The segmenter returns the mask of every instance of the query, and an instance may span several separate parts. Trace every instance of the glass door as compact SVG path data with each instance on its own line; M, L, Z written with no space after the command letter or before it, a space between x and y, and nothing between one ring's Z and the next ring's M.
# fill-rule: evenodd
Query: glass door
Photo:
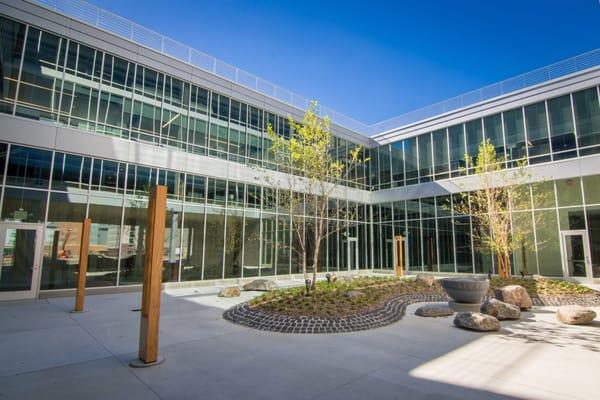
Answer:
M10 223L6 224L2 223L0 227L0 300L10 300L30 298L36 297L38 288L41 252L42 226L30 224Z
M590 280L592 275L591 272L591 262L589 244L587 231L583 230L575 231L561 231L561 237L563 274L565 278L573 278L577 280Z

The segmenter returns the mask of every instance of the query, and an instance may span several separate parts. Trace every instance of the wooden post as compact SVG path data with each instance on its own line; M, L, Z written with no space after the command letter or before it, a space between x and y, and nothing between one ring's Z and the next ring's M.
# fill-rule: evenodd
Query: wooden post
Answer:
M167 187L162 185L151 188L150 193L145 244L144 269L144 278L142 292L142 304L140 326L139 359L129 364L134 367L156 365L164 360L158 354L160 303L162 276L164 235L166 212L166 201Z
M403 276L404 260L404 237L398 234L395 238L394 243L396 259L395 271L396 275L400 277Z
M91 219L87 218L83 222L82 228L80 250L79 258L80 258L78 275L78 279L74 312L83 312L84 310L85 289L88 264L89 243L90 235Z

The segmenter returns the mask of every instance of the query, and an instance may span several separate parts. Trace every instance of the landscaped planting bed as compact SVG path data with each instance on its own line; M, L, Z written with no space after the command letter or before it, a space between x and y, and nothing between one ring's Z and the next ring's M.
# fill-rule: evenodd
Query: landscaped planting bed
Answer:
M437 283L431 287L413 280L383 277L365 277L356 277L350 282L338 280L330 283L323 281L318 282L315 289L310 291L310 295L306 296L306 289L302 287L273 291L250 300L249 304L250 308L268 312L292 316L342 317L373 310L378 308L389 299L404 294L443 294L441 287Z
M319 281L314 289L307 296L305 287L288 288L265 293L247 302L238 305L224 312L224 318L233 322L258 329L288 333L332 333L356 331L384 326L397 321L403 317L407 305L416 302L436 302L449 300L437 281L431 285L424 282L408 278L361 276L348 281L339 279L331 282ZM521 285L527 290L535 305L548 305L579 304L589 306L600 306L600 293L580 285L563 281L540 278L491 278L489 297L493 297L493 288L511 285Z

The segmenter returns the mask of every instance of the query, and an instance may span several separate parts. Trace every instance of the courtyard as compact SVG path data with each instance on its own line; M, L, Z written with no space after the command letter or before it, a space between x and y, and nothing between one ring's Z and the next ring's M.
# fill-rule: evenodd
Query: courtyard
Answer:
M600 388L597 377L600 372L600 323L598 319L588 326L568 326L557 321L552 307L535 307L518 321L504 321L500 332L482 333L462 330L452 326L452 317L424 318L413 315L418 303L408 306L405 317L400 321L378 329L342 334L285 334L261 331L230 323L221 317L224 310L256 296L260 293L244 291L238 298L217 298L218 287L167 289L162 295L159 353L167 359L162 365L134 370L127 364L137 356L141 293L91 295L86 297L86 312L72 315L73 297L0 302L0 397L10 399L79 399L83 398L164 399L204 398L209 399L308 399L421 398L478 399L482 398L593 399ZM302 281L278 280L279 286L299 285Z

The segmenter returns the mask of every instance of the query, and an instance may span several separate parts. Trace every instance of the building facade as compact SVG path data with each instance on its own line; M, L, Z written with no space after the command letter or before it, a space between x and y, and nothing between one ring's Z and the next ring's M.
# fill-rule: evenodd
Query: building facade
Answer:
M0 47L2 58L2 95L0 99L0 243L1 249L0 298L34 297L72 289L76 285L82 220L92 218L87 287L109 288L140 285L142 278L148 188L159 183L168 187L168 211L165 234L163 281L170 284L263 276L288 276L301 272L289 211L277 207L276 197L286 193L259 177L264 171L279 177L286 173L271 157L266 129L269 124L280 136L291 136L287 115L300 121L304 110L241 84L237 72L235 81L198 67L190 48L188 63L146 44L142 38L125 38L115 29L101 28L32 2L0 1ZM600 277L600 51L584 58L589 62L553 77L549 76L529 84L390 129L363 130L334 117L332 154L343 162L351 149L362 145L366 162L342 183L335 200L339 209L351 211L330 218L331 233L322 247L320 265L321 271L392 270L401 258L406 270L442 273L494 273L494 258L472 238L472 217L452 212L458 193L477 187L477 177L464 168L464 153L475 155L481 141L489 138L510 169L527 161L531 182L544 182L534 187L547 193L542 203L512 211L513 223L532 227L521 250L513 252L513 272L589 280ZM535 213L543 214L544 226L535 226ZM73 5L69 0L43 3Z

